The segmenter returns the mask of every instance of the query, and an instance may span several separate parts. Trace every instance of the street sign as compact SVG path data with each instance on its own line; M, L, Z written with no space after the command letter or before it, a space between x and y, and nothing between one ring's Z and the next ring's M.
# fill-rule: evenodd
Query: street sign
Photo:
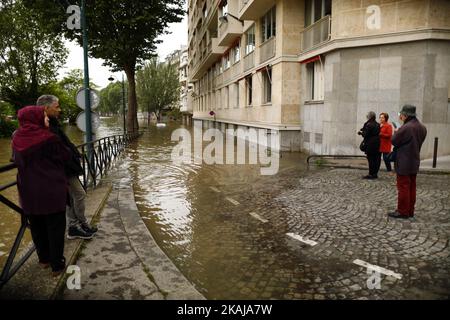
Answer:
M86 132L86 116L85 112L81 112L77 117L77 118L76 122L78 127L81 131ZM95 132L100 126L100 118L98 114L94 112L92 112L91 115L92 131Z
M79 89L76 95L76 102L79 107L84 110L86 109L85 106L85 90L86 89L83 88ZM100 98L98 92L92 89L90 89L91 110L93 110L98 107L98 106L100 102Z

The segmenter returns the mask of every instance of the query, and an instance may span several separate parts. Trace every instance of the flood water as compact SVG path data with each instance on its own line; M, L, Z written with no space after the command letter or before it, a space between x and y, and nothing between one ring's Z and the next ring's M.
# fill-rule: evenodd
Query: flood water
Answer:
M165 128L151 127L128 151L126 155L127 168L132 178L136 203L144 221L159 245L188 279L209 299L250 299L285 298L283 288L287 288L299 262L289 257L289 251L281 248L286 243L277 240L269 224L261 223L250 215L251 211L265 216L264 208L266 203L285 190L286 177L299 176L305 171L305 157L298 153L283 153L280 163L279 174L272 176L260 176L260 165L224 165L188 164L176 165L171 160L171 153L177 142L171 142L171 134L178 126L170 125Z
M207 299L251 299L286 298L281 288L287 288L297 272L298 261L289 257L289 251L279 247L285 245L276 241L269 224L261 223L252 217L250 213L269 214L264 212L265 204L288 187L286 177L301 176L306 169L304 156L298 153L283 153L278 174L273 176L261 176L260 165L238 165L174 164L171 160L171 153L177 142L171 142L171 135L174 130L183 126L179 124L170 124L164 128L151 127L135 142L130 145L118 166L120 170L127 170L133 182L136 203L143 219L158 244L181 271ZM9 250L18 228L19 220L16 214L6 210L2 204L0 226L1 233L0 244L1 259L5 259L5 252ZM122 132L119 119L103 119L97 138ZM0 163L6 163L9 158L9 140L5 139L0 142ZM82 135L76 127L67 126L66 131L74 143L82 143ZM0 184L15 177L14 171L0 176Z

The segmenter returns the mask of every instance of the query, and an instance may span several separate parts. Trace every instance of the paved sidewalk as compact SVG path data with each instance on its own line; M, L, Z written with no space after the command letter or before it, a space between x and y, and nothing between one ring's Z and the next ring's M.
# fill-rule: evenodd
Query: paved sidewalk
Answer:
M113 190L108 199L100 218L98 234L94 239L88 242L76 264L81 268L81 290L70 290L66 288L61 299L117 299L150 300L177 299L181 300L194 299L199 300L204 298L173 264L156 243L142 220L135 204L134 195L129 178L115 180Z
M448 156L441 156L437 158L436 164L436 168L432 168L433 160L434 159L428 159L421 161L421 168L423 169L436 170L442 170L450 172L450 155L446 155Z
M47 300L55 297L58 288L64 280L64 274L59 277L52 277L50 269L44 269L39 266L36 252L34 252L24 265L19 270L14 276L0 291L0 300L19 299ZM86 216L89 222L98 214L107 198L111 188L110 184L106 183L99 186L94 190L89 190L86 200ZM65 240L65 256L68 263L75 258L82 244L82 240ZM15 261L19 261L20 254L16 257Z

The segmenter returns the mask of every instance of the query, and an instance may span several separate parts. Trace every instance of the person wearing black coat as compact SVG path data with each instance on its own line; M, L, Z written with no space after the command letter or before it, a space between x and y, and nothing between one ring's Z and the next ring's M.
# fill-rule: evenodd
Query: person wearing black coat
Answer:
M367 158L369 167L369 174L363 177L365 179L377 179L381 163L380 142L380 125L376 121L376 114L371 111L367 115L367 121L364 125L362 129L357 133L363 136L362 150L366 153Z
M58 118L61 111L58 98L52 95L44 95L38 98L37 105L44 106L49 119L49 127L50 131L60 138L63 143L70 151L70 159L66 161L64 169L68 180L70 205L67 209L67 217L69 226L67 236L68 239L91 239L98 229L89 225L85 216L85 203L86 193L80 182L78 177L83 173L83 169L81 165L81 155L76 147L67 136L62 129L58 121Z

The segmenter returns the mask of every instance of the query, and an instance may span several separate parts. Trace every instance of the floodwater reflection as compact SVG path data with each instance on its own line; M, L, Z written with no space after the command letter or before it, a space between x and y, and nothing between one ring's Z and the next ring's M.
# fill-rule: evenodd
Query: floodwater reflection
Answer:
M298 153L283 153L278 174L273 176L261 176L260 165L211 165L191 163L176 165L171 161L171 153L177 142L171 142L171 134L178 126L170 125L164 128L151 127L127 152L126 160L134 186L135 199L142 217L158 244L185 275L209 299L217 299L284 298L284 288L289 285L289 277L295 275L298 262L288 256L284 241L277 241L269 227L254 219L249 213L253 212L264 215L264 204L285 189L285 176L300 175L306 170L304 156Z

